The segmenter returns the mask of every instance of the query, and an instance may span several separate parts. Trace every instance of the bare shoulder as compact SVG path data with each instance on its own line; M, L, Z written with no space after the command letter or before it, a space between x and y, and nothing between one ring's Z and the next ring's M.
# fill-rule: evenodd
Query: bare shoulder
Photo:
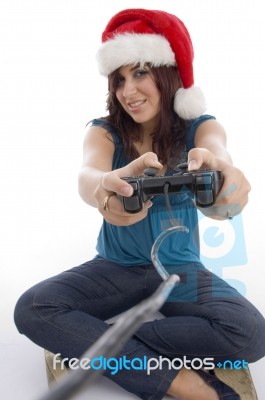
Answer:
M84 146L88 145L89 146L96 144L99 142L105 142L105 143L113 146L113 142L111 134L104 128L99 126L90 126L86 128L85 133L84 142Z
M95 166L99 168L104 165L110 165L113 157L115 147L112 138L111 134L105 129L101 127L97 126L91 126L86 129L83 145L83 166Z
M226 138L227 140L226 132L224 128L217 120L213 119L202 122L196 130L195 141L196 148L197 147L205 147L204 144L216 142L221 143L224 145L226 144Z

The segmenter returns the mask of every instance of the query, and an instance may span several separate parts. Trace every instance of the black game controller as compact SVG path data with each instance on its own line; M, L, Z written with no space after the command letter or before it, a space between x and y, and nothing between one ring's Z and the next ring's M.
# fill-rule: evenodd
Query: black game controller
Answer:
M122 197L123 206L125 211L129 213L136 213L142 210L145 201L157 195L161 195L165 194L165 188L167 185L167 192L169 193L188 192L192 194L195 200L197 206L202 208L212 206L215 202L217 196L223 184L223 178L220 171L206 170L202 170L188 171L186 162L182 164L178 165L179 172L170 176L159 176L155 174L159 171L154 168L148 168L144 171L144 175L136 177L123 177L122 179L129 183L134 189L132 196L128 197Z

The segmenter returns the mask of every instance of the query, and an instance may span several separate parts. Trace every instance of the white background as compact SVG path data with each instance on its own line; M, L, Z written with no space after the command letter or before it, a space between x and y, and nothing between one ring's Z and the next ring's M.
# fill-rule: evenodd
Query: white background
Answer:
M96 211L82 202L77 193L77 177L82 157L82 145L85 124L91 119L105 114L106 79L99 76L94 56L100 44L101 33L111 16L120 9L136 7L159 9L174 13L185 21L192 37L195 50L195 81L203 90L208 101L208 112L214 114L225 127L229 138L228 144L236 165L244 170L252 185L250 201L243 214L248 260L246 265L226 269L226 276L243 281L247 288L247 296L265 316L264 283L264 163L265 63L264 59L265 39L264 13L261 0L152 0L111 0L99 0L95 2L83 0L0 0L0 142L0 202L1 330L1 389L4 393L3 398L26 400L35 399L46 387L42 350L17 333L13 323L13 310L17 299L27 288L45 278L90 259L95 253L95 245L101 218ZM265 385L264 381L265 363L263 359L252 366L252 374L261 400L265 398ZM119 389L105 382L107 395L116 398L132 398ZM94 399L104 399L104 384L101 389L95 388Z

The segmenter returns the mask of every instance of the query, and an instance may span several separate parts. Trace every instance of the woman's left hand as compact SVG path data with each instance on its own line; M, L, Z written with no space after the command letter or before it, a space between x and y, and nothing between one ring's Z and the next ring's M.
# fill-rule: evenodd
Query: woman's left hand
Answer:
M199 208L203 214L214 219L223 219L232 218L243 210L248 201L248 195L251 189L251 187L248 181L242 171L235 167L229 162L215 155L206 148L195 148L189 151L188 158L189 171L196 170L203 168L219 171L221 171L224 179L224 182L222 187L213 206L206 208Z

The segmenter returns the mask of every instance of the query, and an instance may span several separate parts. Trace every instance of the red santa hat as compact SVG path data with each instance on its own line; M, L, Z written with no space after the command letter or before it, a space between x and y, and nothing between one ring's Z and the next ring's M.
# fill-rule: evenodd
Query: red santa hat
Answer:
M113 16L107 25L102 35L102 44L97 54L97 59L100 73L107 76L115 70L124 65L141 63L139 64L150 63L152 67L165 66L177 66L180 77L183 86L176 91L174 102L174 108L180 117L187 119L192 119L198 117L204 113L206 108L203 93L198 87L194 86L193 65L193 48L189 32L181 20L174 15L168 13L163 11L140 9L126 9Z

